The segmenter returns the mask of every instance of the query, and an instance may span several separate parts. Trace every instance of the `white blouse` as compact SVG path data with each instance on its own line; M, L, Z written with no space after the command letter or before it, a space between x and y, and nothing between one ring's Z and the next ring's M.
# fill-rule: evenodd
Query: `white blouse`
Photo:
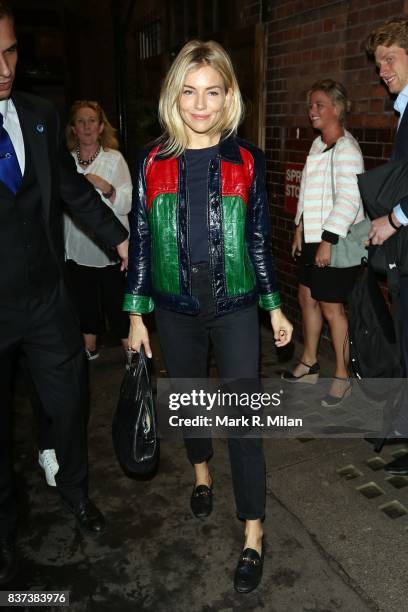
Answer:
M124 227L129 230L128 214L131 208L132 192L132 186L130 174L127 163L119 151L111 149L102 150L92 163L84 169L78 164L75 153L72 152L78 172L84 174L91 173L99 176L115 187L116 195L113 204L107 199L103 197L101 191L97 189L105 205L110 207ZM81 265L101 268L117 263L119 260L114 249L105 249L94 240L92 234L89 230L79 226L75 220L65 213L64 218L65 252L65 258L72 260Z

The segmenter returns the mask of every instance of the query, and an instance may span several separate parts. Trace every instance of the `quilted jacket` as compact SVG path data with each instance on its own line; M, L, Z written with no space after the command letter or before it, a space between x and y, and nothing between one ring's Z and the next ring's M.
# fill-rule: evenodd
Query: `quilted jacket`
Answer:
M210 162L208 172L208 233L210 281L217 316L240 309L257 302L267 311L281 307L272 257L270 227L265 179L264 156L261 149L233 136L221 141L216 157ZM141 313L151 312L155 306L190 315L198 314L200 308L198 300L192 293L189 233L189 211L186 178L187 177L185 156L171 157L160 154L160 145L156 145L141 152L133 178L133 198L130 222L129 266L123 310Z

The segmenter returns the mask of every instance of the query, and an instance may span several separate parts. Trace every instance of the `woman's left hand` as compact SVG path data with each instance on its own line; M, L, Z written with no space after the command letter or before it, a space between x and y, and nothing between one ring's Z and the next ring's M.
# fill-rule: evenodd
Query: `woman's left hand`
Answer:
M274 333L275 344L278 348L286 345L291 341L293 329L292 324L288 320L283 313L280 308L278 308L270 311L271 323L272 328Z
M103 193L108 193L111 189L112 185L107 181L101 177L95 174L89 173L84 175L87 180L97 189L98 189Z
M326 267L330 265L331 261L331 243L322 240L317 250L315 258L315 265L319 267Z

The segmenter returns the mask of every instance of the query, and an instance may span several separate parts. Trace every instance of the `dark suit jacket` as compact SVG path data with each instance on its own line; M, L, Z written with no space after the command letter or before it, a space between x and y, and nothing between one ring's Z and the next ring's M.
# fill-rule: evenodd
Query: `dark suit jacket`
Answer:
M37 176L41 191L43 217L50 248L61 269L64 259L64 243L62 225L62 208L64 203L78 222L89 228L102 243L113 248L122 242L127 238L128 232L118 220L112 211L104 204L92 185L76 171L74 160L61 140L61 136L58 112L48 101L27 93L15 92L12 96L18 115L23 134L32 151ZM6 189L2 183L0 189Z
M396 161L402 160L404 159L408 161L408 106L407 106L401 119L400 124L398 128L396 136L393 150L391 160ZM408 218L408 196L404 196L400 201L402 211Z

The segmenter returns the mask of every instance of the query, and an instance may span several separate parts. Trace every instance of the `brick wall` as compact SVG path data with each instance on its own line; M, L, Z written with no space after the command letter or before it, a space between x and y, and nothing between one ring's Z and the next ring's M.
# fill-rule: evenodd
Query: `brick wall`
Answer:
M283 211L284 177L284 163L289 162L304 162L314 135L307 118L305 100L307 90L315 80L329 77L344 82L354 106L347 122L347 127L359 141L365 158L366 168L372 167L389 157L396 123L391 101L385 88L381 85L373 63L367 57L363 47L363 41L372 28L389 18L408 13L408 3L400 0L271 0L267 7L268 59L267 68L266 139L267 173L269 186L275 254L285 310L292 319L299 322L300 318L297 297L296 269L289 255L293 229L293 218ZM255 13L253 0L248 0L241 15L251 21Z

